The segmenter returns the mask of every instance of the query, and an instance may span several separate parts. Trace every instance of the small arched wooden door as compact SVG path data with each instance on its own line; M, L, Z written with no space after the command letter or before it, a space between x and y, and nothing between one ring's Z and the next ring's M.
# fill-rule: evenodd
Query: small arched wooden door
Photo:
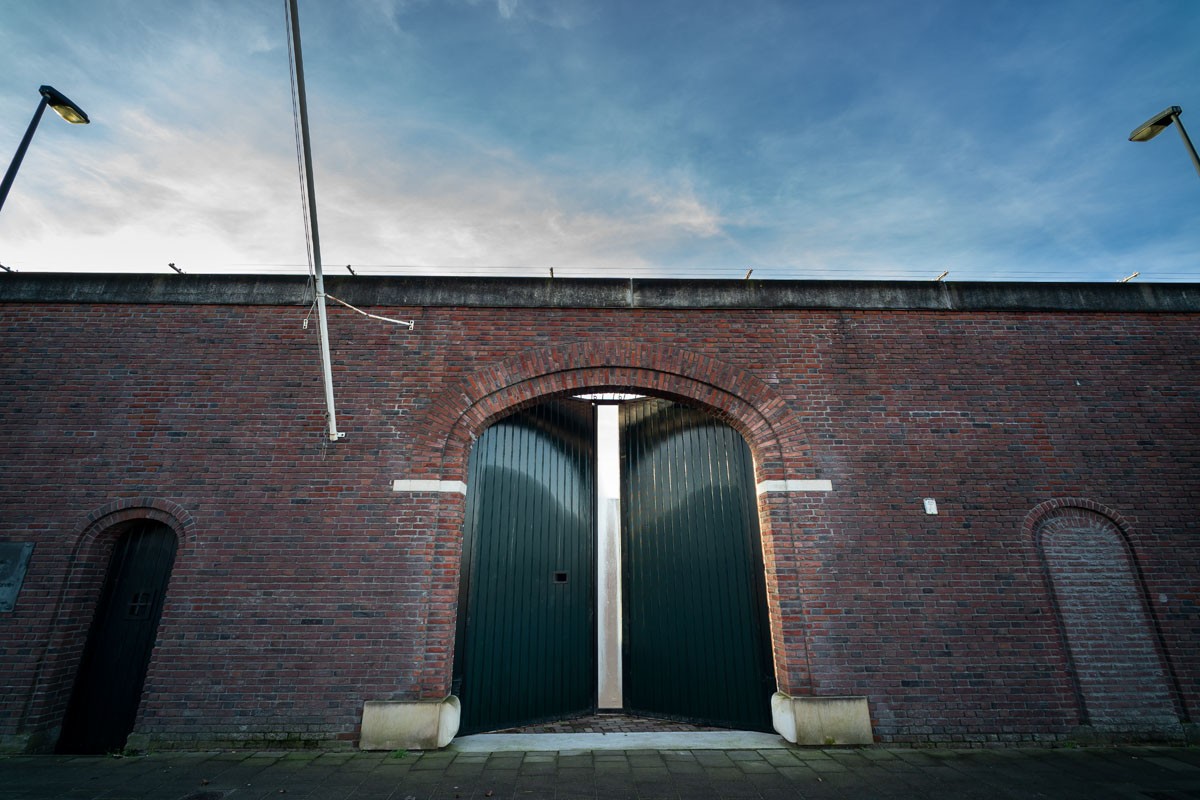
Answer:
M113 551L57 747L59 753L100 754L122 749L134 726L176 551L176 534L163 523L146 520L121 533Z

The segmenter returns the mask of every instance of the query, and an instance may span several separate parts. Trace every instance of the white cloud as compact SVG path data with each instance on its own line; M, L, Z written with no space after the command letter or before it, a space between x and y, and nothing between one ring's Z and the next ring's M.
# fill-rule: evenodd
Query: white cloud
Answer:
M314 133L316 191L323 253L326 264L537 268L630 268L648 265L649 255L722 233L720 214L699 196L685 175L576 169L573 178L529 162L502 145L430 123L391 126L386 134L326 96L321 126ZM22 269L137 268L162 270L168 261L194 272L305 263L299 184L291 133L276 118L271 128L250 108L215 107L204 127L181 126L136 105L110 118L111 145L74 159L70 192L55 189L51 169L35 169L22 176L30 192L5 210L5 263ZM70 219L71 246L57 246L50 221ZM227 80L220 62L203 59L205 80Z
M550 27L571 30L585 23L595 15L595 9L580 0L496 0L497 11L501 18L508 20L523 19Z
M323 248L330 259L339 263L430 266L595 267L639 266L646 263L646 251L671 247L688 238L716 236L720 233L720 215L704 204L686 184L620 174L597 174L580 181L563 180L513 156L494 160L485 148L447 163L423 164L405 160L383 160L370 177L353 171L327 170L317 194L321 201Z

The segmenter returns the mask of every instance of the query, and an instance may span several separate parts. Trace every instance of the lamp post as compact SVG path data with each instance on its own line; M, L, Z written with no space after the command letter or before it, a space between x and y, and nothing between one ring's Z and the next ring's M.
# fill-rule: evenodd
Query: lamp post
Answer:
M30 142L47 105L54 109L63 119L72 124L88 124L90 120L85 112L65 96L52 87L43 85L39 90L42 98L0 186L0 210L2 208Z
M1141 125L1130 134L1129 141L1142 142L1152 139L1173 123L1176 125L1198 173L1200 175L1200 159L1180 119L1182 109L1178 106L1170 106Z

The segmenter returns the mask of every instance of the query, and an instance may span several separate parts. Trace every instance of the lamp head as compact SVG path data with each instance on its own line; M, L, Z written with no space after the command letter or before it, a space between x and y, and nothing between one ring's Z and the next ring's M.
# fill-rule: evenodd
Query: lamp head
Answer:
M1141 125L1130 134L1129 140L1137 142L1149 141L1167 128L1182 111L1180 106L1170 106Z
M46 100L48 105L66 121L73 124L88 124L90 121L87 114L77 105L60 92L52 87L44 85L39 88L40 93Z

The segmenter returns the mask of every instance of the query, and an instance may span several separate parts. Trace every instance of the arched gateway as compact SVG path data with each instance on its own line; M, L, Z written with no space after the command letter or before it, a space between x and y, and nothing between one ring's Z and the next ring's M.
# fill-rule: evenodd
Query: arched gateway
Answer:
M454 688L463 705L462 732L471 733L590 713L600 708L735 728L771 730L769 698L775 689L751 453L742 436L710 413L670 401L642 397L613 406L579 399L552 400L518 411L487 428L473 449L468 485ZM596 492L597 471L619 473L619 536L615 519L604 520L605 497ZM597 410L617 421L617 441L597 433Z
M757 568L738 571L748 586L749 602L761 610L764 595L767 612L752 611L753 643L745 651L753 663L762 651L767 665L755 690L761 697L755 714L770 715L770 725L791 741L861 743L872 740L865 698L821 698L815 696L804 616L805 577L813 568L794 544L802 538L812 497L833 489L829 480L818 478L802 423L787 400L761 379L745 371L697 353L662 345L598 340L525 351L461 378L428 403L414 449L437 455L394 481L394 490L410 493L425 507L437 533L430 553L431 587L422 617L429 641L417 670L422 701L366 701L359 745L367 749L444 746L458 733L502 724L501 719L522 720L584 711L590 702L603 708L612 704L578 699L497 716L467 708L487 695L487 689L472 689L465 681L483 667L473 666L469 628L474 569L466 495L484 496L471 473L472 453L486 451L489 430L538 427L515 416L538 405L599 393L635 394L684 407L710 428L719 427L741 447L739 493L752 486L753 495L736 512L757 521L756 545L744 557ZM624 707L665 716L712 720L731 727L766 728L763 717L737 718L690 705L637 706L622 703ZM822 715L827 704L841 704L832 718L853 722L845 731L821 723L800 730L799 714ZM565 583L571 585L571 569L541 565L540 573L567 572ZM526 477L518 480L537 495L541 479ZM775 575L796 575L800 580L781 588ZM488 657L485 662L500 670L508 662ZM460 703L457 692L476 696ZM592 669L581 671L590 687ZM738 679L746 687L758 679ZM745 531L727 538L737 542Z

